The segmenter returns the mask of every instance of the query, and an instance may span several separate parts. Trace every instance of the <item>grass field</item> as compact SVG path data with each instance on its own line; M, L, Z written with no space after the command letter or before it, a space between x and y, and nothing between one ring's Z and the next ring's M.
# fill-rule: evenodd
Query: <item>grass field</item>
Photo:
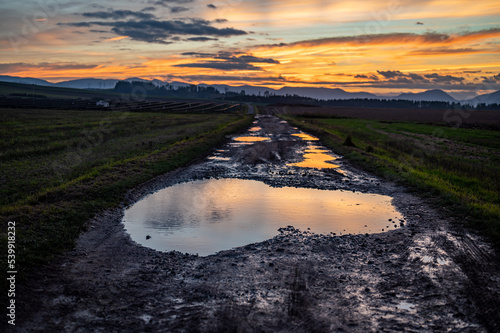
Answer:
M465 110L457 109L422 109L400 108L382 108L360 107L313 107L288 105L286 106L268 106L265 108L267 112L297 116L313 117L317 116L322 117L345 117L363 119L400 122L404 121L424 123L437 123L446 124L458 127L464 124L470 125L475 124L488 125L488 127L499 129L500 125L499 119L500 110L479 110L469 109Z
M445 207L454 215L462 218L468 224L478 229L491 238L495 245L500 249L500 131L456 128L407 122L386 122L371 120L340 118L304 117L282 116L287 120L304 130L319 136L323 143L361 167L393 180L399 181L422 194L434 198L437 205Z
M2 221L0 238L3 250L7 247L6 221L16 221L16 268L22 273L39 264L46 262L54 255L71 248L75 239L84 228L87 221L101 210L115 206L121 202L126 191L158 175L182 166L209 153L216 146L222 143L228 134L247 128L253 122L253 117L224 114L195 114L127 113L115 112L89 111L21 110L0 109L0 210ZM2 251L2 267L6 267L6 251Z

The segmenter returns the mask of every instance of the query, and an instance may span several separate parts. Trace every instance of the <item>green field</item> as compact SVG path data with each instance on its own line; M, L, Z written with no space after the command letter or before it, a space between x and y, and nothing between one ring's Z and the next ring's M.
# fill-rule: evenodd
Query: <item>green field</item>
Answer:
M348 158L352 162L365 170L369 170L383 177L400 182L421 194L430 197L437 206L444 207L453 215L489 236L498 248L500 245L500 131L458 128L405 122L387 122L345 118L299 117L283 116L286 120L319 137L325 145Z
M72 247L75 239L85 227L86 222L101 210L115 206L121 202L126 191L156 176L187 164L196 159L206 155L216 146L226 140L226 135L246 128L253 122L253 117L225 114L188 114L130 113L98 111L72 111L0 109L0 184L0 214L3 222L1 228L1 245L5 250L7 241L6 230L7 221L16 221L16 266L22 274L38 264L44 263L55 255ZM6 267L6 251L2 251L2 267Z

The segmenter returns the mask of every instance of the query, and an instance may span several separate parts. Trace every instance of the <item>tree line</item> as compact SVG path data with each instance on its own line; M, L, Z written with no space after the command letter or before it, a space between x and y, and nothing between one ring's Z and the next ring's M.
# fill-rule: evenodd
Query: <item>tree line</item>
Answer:
M125 81L118 81L114 90L121 93L133 94L136 91L147 91L149 95L172 98L199 99L229 100L242 103L285 104L290 105L290 104L307 106L342 107L371 108L400 108L423 109L459 109L496 110L500 110L500 104L489 104L481 103L475 106L453 102L431 101L419 101L388 99L366 98L321 100L297 95L296 94L278 95L267 91L263 94L247 94L243 89L239 92L231 92L227 91L223 93L219 92L216 88L209 86L188 85L175 87L171 85L157 86L152 83L148 82L135 81L131 82Z

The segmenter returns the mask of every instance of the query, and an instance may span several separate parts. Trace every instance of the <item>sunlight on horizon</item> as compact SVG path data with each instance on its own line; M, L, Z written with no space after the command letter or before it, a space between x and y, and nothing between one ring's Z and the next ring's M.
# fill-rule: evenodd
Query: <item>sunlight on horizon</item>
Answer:
M477 93L500 90L500 64L498 60L500 37L500 2L491 0L477 2L436 0L423 2L410 0L333 2L320 0L228 1L215 2L201 1L178 2L179 6L150 2L140 3L124 0L109 3L98 0L91 4L80 1L49 1L40 3L0 3L0 18L5 25L0 34L0 67L3 75L44 79L53 82L82 78L115 79L139 78L202 84L254 85L270 87L322 87L387 94L405 91L418 92L433 89L465 93Z

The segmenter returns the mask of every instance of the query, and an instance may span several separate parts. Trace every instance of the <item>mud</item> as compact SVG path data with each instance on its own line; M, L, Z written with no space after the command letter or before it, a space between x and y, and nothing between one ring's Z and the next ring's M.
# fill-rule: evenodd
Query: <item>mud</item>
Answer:
M500 270L498 257L486 242L454 221L447 211L396 186L355 168L340 156L334 161L341 168L320 170L295 167L289 164L301 162L301 154L309 144L293 134L299 132L277 118L260 117L255 125L261 129L244 134L271 137L270 141L246 145L230 144L214 152L216 157L157 178L130 192L122 206L102 213L90 222L89 231L81 235L75 248L39 270L26 284L19 286L17 331L34 332L333 332L500 332ZM326 189L340 189L390 195L405 219L404 227L377 234L363 235L319 235L290 226L281 229L279 235L266 241L203 257L174 252L162 253L138 245L131 241L120 222L125 207L141 199L144 195L173 184L209 177L255 179L273 186L291 186Z

